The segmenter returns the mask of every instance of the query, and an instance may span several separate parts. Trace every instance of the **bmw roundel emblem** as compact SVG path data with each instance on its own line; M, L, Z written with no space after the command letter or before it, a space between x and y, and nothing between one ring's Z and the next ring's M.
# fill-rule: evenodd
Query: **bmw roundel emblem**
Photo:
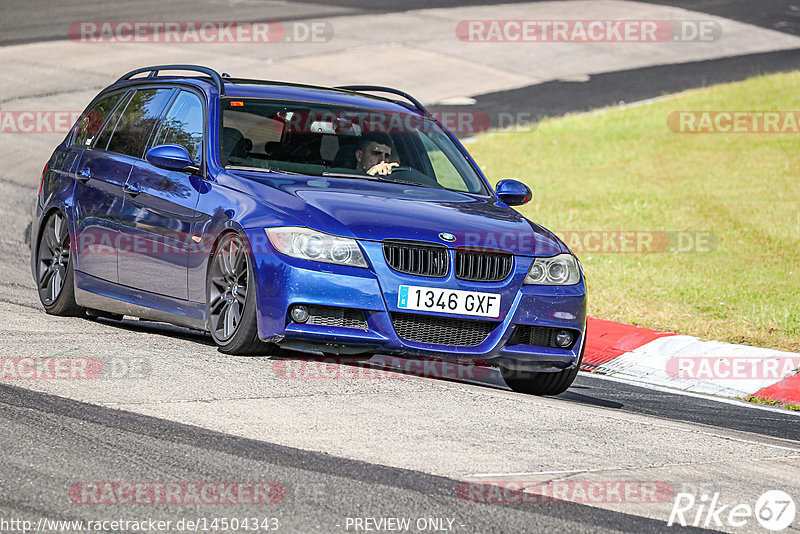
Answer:
M456 240L456 236L450 233L449 233L444 232L439 234L439 238L447 242L452 242Z

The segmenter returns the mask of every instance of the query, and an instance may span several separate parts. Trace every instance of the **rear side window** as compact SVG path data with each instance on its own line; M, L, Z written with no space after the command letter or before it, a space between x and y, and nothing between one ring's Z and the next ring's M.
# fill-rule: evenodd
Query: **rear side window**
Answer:
M161 124L152 146L156 146L164 144L176 144L185 147L193 160L197 162L202 152L202 146L204 119L202 102L198 96L188 91L181 91L167 113Z
M172 93L173 88L153 89L137 90L127 104L125 110L116 126L106 149L110 151L139 158L143 156L144 149L156 123Z
M116 126L130 99L133 93L129 91L116 108L113 113L105 122L99 134L94 142L93 147L99 149L106 150L107 146Z
M76 124L75 134L71 144L72 146L83 147L91 145L100 130L117 104L125 93L123 92L118 92L106 96L97 101L93 106L83 113Z

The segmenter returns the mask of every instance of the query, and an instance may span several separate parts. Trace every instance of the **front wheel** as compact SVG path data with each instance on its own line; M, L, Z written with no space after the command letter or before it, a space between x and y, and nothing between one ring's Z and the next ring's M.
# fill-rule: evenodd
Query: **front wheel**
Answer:
M557 395L566 391L572 384L576 378L582 361L585 345L584 343L577 363L574 368L556 372L523 372L507 369L501 366L501 372L506 383L513 391L536 395Z
M59 212L54 212L46 221L36 248L36 282L40 299L45 309L46 313L59 316L80 316L83 310L76 303L74 293L74 279L69 230L64 216Z
M206 289L208 329L221 352L234 355L267 355L274 349L274 345L261 341L258 336L256 313L256 288L251 262L247 248L238 234L228 233L222 237L209 261Z

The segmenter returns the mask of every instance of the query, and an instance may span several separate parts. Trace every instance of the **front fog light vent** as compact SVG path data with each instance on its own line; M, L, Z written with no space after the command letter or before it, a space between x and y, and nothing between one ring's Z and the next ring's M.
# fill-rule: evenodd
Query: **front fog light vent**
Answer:
M307 322L309 317L309 313L306 306L300 305L293 305L290 311L290 316L294 322L302 324Z
M555 337L556 344L560 347L563 348L567 347L571 345L573 341L572 333L566 330L558 330Z
M302 305L296 304L291 307L289 311L289 316L294 323L322 326L348 328L358 329L366 331L369 328L362 310L327 306L311 305Z
M518 325L515 330L509 342L509 345L526 345L546 347L552 347L562 349L570 349L574 346L578 332L573 330L566 329L527 325Z

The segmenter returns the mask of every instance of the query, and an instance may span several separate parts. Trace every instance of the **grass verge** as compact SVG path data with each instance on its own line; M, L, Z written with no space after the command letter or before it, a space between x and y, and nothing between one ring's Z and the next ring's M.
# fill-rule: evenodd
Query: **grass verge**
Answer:
M796 411L800 411L800 405L793 403L787 403L777 399L766 398L753 395L743 398L745 401L757 404L776 406L776 405L783 408Z
M673 111L694 110L800 110L800 72L790 72L691 91L637 106L608 108L589 113L544 120L531 129L494 131L473 141L468 148L491 179L519 178L534 190L534 199L519 211L563 237L583 263L589 285L590 313L597 317L715 340L800 351L800 157L800 134L761 133L699 134L675 133L668 128L667 119ZM585 241L586 232L616 232L631 231L670 240L669 252L621 253L592 250L603 240ZM688 239L712 237L710 246L689 247Z

